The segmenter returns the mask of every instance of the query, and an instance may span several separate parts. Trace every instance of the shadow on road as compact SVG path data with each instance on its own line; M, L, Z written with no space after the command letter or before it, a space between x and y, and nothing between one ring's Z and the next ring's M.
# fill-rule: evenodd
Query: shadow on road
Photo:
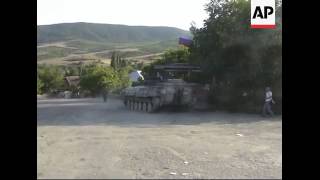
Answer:
M125 108L121 100L114 98L109 98L105 104L100 98L90 99L60 99L38 100L37 107L37 125L40 126L107 126L138 127L156 127L166 125L196 125L208 123L221 124L248 123L263 121L277 121L281 120L281 117L277 118L264 118L257 115L249 114L214 112L168 112L148 113L140 111L131 111Z

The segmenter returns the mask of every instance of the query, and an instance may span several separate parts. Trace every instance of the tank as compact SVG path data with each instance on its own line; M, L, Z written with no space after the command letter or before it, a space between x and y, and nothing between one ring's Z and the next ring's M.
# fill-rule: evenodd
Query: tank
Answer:
M131 110L153 112L165 107L184 108L192 108L197 101L196 93L197 89L201 89L203 87L199 84L193 83L188 83L181 79L176 79L167 76L163 77L157 72L158 79L147 80L141 85L124 89L122 93L124 104L127 108ZM191 66L186 66L186 64L172 64L170 65L158 66L154 67L159 70L168 70L169 67L171 73L184 70L195 70L195 67Z

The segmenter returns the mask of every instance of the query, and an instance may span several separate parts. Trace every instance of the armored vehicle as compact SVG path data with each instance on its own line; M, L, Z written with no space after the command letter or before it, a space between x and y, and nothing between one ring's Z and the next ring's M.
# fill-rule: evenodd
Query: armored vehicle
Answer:
M175 107L179 108L183 107L188 108L192 108L197 101L196 90L202 88L202 86L198 84L185 82L184 80L174 78L175 73L185 73L189 74L192 72L201 72L199 67L183 63L174 63L176 64L159 65L155 65L154 69L156 73L156 77L147 79L140 85L132 87L126 88L122 93L125 106L129 109L132 110L152 112L157 110L163 107Z

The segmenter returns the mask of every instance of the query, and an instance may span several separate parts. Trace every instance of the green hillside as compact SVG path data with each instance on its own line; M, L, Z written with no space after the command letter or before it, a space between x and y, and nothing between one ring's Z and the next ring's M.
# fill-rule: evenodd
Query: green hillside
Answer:
M77 59L80 61L83 59L99 59L109 61L112 51L119 51L123 57L137 59L142 58L146 61L155 55L158 55L168 49L174 49L179 47L178 38L181 36L190 36L189 32L177 28L169 27L130 26L122 25L103 24L83 23L64 23L66 24L43 25L37 27L37 32L38 52L37 61L43 63L64 64L71 61L67 59Z
M163 27L141 26L134 26L120 25L106 24L84 23L62 23L64 24L45 25L41 25L37 27L37 43L48 43L64 41L77 40L83 40L96 42L109 43L127 43L140 42L157 41L161 41L170 40L182 35L189 35L189 32L177 28L171 27Z

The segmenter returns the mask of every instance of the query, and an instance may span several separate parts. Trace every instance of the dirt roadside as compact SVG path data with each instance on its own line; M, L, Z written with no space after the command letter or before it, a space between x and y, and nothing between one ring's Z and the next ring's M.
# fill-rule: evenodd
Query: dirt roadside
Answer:
M104 104L101 99L44 99L38 100L37 129L37 144L38 178L170 178L282 178L282 121L281 117L270 119L262 118L256 115L240 114L231 114L215 112L202 112L156 113L134 112L125 109L121 101L111 98Z

